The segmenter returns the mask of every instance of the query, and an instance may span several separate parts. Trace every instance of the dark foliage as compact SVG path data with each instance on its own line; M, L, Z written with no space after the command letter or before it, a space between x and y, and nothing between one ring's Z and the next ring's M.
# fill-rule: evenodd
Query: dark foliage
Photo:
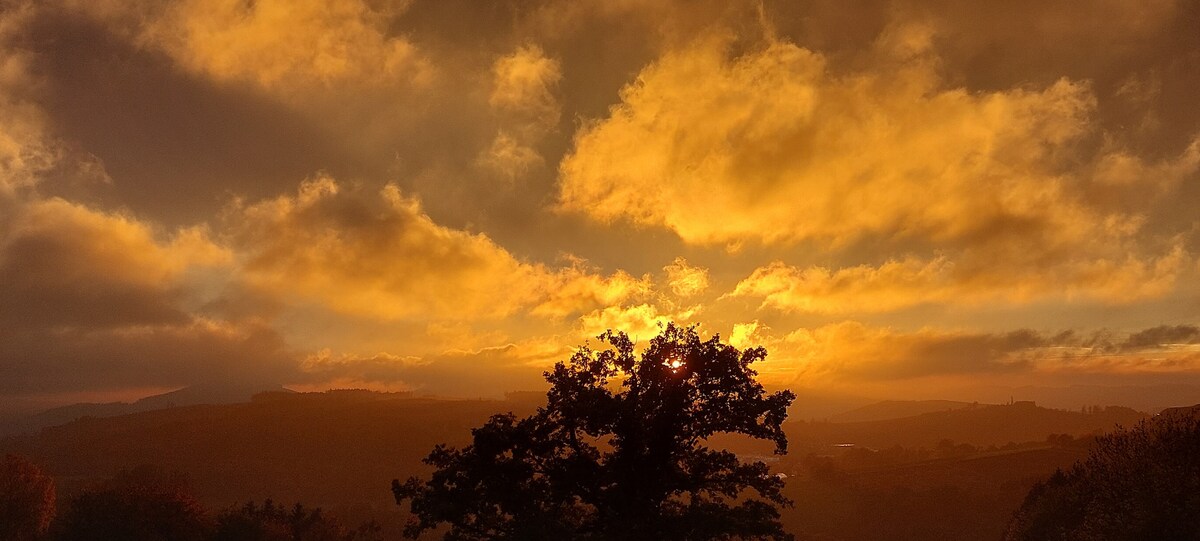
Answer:
M163 476L151 468L139 468L122 474L112 480L84 492L71 500L54 526L55 538L64 541L203 541L209 533L210 525L203 507L191 494L185 479L179 475Z
M35 465L17 456L7 455L0 466L0 539L11 541L31 541L41 538L46 532L54 516L55 500L55 486L52 478Z
M355 530L350 530L342 526L339 521L317 509L308 509L299 504L287 509L268 500L260 506L251 502L239 507L227 509L218 516L213 541L372 541L380 539L379 528L372 523L364 525Z
M229 508L213 517L193 496L186 478L179 474L164 475L152 467L144 466L121 474L86 491L71 500L51 528L53 539L63 541L381 541L380 527L371 522L354 529L346 528L334 517L317 508L307 508L298 503L288 508L268 500L261 505L251 503Z
M1035 486L1014 518L1006 538L1010 541L1130 541L1137 540L1182 541L1200 539L1200 418L1193 415L1165 415L1141 422L1131 429L1120 431L1098 438L1087 459L1066 471L1059 470L1049 479Z
M461 450L438 445L424 462L437 469L429 481L392 482L398 504L410 499L413 516L405 533L411 538L448 522L447 540L521 539L670 540L701 539L791 539L779 523L778 505L791 505L781 492L783 482L761 462L742 463L734 453L706 447L708 437L725 432L774 442L776 454L785 454L787 442L781 426L794 395L789 391L767 394L749 365L766 357L763 347L740 351L714 338L703 342L694 329L667 325L637 360L633 342L623 333L610 331L598 337L613 348L595 351L585 346L545 375L552 386L545 405L530 417L519 419L511 414L494 416L483 426L472 431L473 443Z

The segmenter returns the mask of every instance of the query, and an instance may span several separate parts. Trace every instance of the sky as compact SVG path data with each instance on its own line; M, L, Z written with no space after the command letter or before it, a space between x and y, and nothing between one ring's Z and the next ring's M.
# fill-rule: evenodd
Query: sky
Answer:
M307 390L352 387L471 397L544 387L540 373L610 327L645 343L667 321L693 325L740 348L763 345L770 354L757 368L768 386L893 398L968 398L980 390L1030 385L1128 386L1200 381L1200 2L1193 0L1010 1L740 0L0 0L0 412L78 401L128 398L199 383L263 383Z

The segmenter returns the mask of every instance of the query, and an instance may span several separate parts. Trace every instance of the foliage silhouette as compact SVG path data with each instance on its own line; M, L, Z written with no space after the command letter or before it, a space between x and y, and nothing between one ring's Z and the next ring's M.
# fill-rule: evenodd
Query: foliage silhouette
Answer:
M355 530L350 530L342 526L339 521L318 509L310 509L298 504L288 509L267 499L261 506L251 502L239 507L228 508L217 517L213 541L376 541L380 539L378 526L373 523L365 524Z
M53 527L55 538L64 541L202 541L208 538L211 526L204 508L191 493L186 479L177 473L166 477L152 467L141 467L120 474L114 478L82 493L71 500Z
M298 503L288 508L268 500L260 506L252 502L228 508L213 517L192 494L186 478L177 472L166 476L150 465L119 473L115 478L94 486L72 499L51 527L52 538L65 541L381 541L381 528L371 521L353 529L346 527L335 517L325 513L319 508L308 508Z
M732 452L707 448L706 438L726 432L774 442L776 454L786 454L787 441L781 426L794 395L789 391L766 394L749 365L765 358L767 351L760 347L740 351L715 337L703 342L694 329L669 324L649 344L638 360L628 335L610 330L598 338L612 347L597 352L585 346L545 375L551 385L546 404L528 418L499 414L472 431L473 443L461 450L438 445L424 461L437 469L429 480L392 481L397 504L411 499L412 516L405 533L412 538L448 522L447 540L519 539L670 540L701 539L793 539L781 527L777 506L791 504L781 493L783 482L761 462L742 463Z
M1006 536L1007 541L1132 541L1137 540L1180 541L1200 539L1200 418L1190 412L1176 412L1140 422L1134 428L1098 437L1086 460L1065 471L1059 470L1047 480L1035 485L1014 517Z
M11 541L33 541L45 535L54 516L56 496L53 479L34 464L14 455L6 455L0 467L0 539Z

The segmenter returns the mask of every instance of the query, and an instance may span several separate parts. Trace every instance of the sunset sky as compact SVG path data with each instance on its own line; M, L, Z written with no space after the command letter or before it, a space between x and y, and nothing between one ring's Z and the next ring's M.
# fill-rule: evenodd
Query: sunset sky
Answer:
M313 390L352 386L473 397L541 387L541 371L605 328L624 330L644 343L664 320L694 325L739 347L763 344L771 354L758 368L767 385L892 398L970 398L975 390L1030 385L1200 383L1200 6L1196 0L845 1L471 0L0 0L0 412L85 400L128 399L195 383L250 382Z

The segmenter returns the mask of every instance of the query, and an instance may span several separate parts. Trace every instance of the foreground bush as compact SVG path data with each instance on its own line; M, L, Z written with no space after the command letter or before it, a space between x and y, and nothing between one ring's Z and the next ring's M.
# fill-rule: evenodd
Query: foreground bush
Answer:
M1006 537L1007 541L1189 541L1200 539L1200 418L1188 412L1175 412L1144 421L1133 428L1098 438L1087 459L1067 471L1058 471L1049 479L1035 486L1014 518Z
M8 541L33 541L45 535L54 516L55 508L55 487L53 479L32 463L13 455L7 455L0 466L0 539Z
M151 468L140 468L120 475L71 499L54 527L54 537L61 541L205 541L210 533L210 524L204 508L191 494L185 479L178 475L163 477Z

